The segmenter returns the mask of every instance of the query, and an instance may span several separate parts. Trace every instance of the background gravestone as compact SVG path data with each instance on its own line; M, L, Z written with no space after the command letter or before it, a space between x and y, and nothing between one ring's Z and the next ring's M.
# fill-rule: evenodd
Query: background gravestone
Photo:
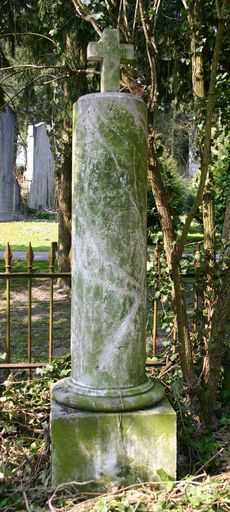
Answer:
M54 167L54 161L50 146L50 142L45 123L44 122L34 125L28 125L27 142L27 164L26 171L24 175L25 185L27 193L27 206L31 209L36 210L39 208L52 208L55 204L55 190Z
M6 221L17 220L20 216L21 199L20 198L20 188L15 176L14 169L15 159L16 153L15 148L16 138L15 140L16 132L16 115L8 105L4 112L0 113L0 221L4 222Z

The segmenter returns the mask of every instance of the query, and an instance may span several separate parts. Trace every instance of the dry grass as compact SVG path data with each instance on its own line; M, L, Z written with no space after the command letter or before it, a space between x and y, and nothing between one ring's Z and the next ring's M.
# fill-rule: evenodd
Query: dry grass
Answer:
M72 482L60 485L55 489L51 487L50 472L50 457L49 422L50 382L60 377L60 367L67 375L69 371L69 358L62 358L42 377L26 382L19 383L16 376L11 375L2 388L2 395L0 401L2 408L2 425L1 429L2 449L2 469L1 508L1 512L49 512L162 512L166 510L173 510L179 512L199 511L204 512L230 512L230 473L223 459L222 473L214 477L209 477L203 468L196 476L191 476L177 482L173 481L140 483L124 488L114 487L98 492L98 482L90 482L90 492L88 482ZM222 428L226 437L228 429ZM230 435L228 431L228 446Z

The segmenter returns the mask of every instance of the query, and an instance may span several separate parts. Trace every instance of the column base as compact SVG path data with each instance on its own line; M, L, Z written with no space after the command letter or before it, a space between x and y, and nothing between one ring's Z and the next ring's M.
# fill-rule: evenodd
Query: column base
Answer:
M70 378L66 378L57 382L53 387L52 395L54 400L59 403L76 409L93 411L110 412L129 411L147 408L161 401L164 396L164 386L159 382L148 379L141 385L124 388L105 388L95 389L80 385L76 383Z
M163 469L172 479L176 479L176 414L165 397L159 405L140 411L121 413L102 413L86 412L63 406L52 400L51 413L52 469L52 482L54 486L65 482L74 481L85 482L91 480L95 481L99 489L113 485L126 486L134 483L160 480L156 470Z

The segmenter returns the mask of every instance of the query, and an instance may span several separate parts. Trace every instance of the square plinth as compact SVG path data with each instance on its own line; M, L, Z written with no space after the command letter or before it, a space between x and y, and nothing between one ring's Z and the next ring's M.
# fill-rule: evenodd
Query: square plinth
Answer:
M159 480L157 470L163 469L172 479L176 479L176 414L166 398L157 405L148 409L122 413L100 413L81 411L61 405L53 401L51 408L51 436L52 468L52 482L55 486L61 483L72 481L84 482L91 480L97 481L99 486L108 486L112 484L121 485L129 485L141 481L154 481Z

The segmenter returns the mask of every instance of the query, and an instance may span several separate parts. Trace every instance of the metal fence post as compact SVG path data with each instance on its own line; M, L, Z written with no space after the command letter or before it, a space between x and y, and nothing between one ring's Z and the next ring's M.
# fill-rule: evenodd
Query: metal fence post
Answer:
M31 343L32 325L32 278L29 274L28 279L28 328L27 347L28 359L28 363L31 363L32 357L32 343ZM29 245L26 256L27 264L27 270L28 274L32 273L32 268L34 256L33 250L30 242ZM29 372L29 376L31 379L32 372L30 368Z
M11 331L10 320L10 290L11 284L10 277L8 274L10 274L11 268L12 254L11 249L9 243L7 243L6 249L4 253L5 265L5 273L7 274L6 278L6 311L7 309L6 316L6 344L7 362L10 363L11 359L11 334L10 329Z
M53 352L53 278L50 278L50 294L49 315L49 339L48 358L48 362L51 363L52 362ZM51 242L51 247L48 254L49 270L50 274L54 272L54 267L56 256L55 252L56 246L56 242Z

